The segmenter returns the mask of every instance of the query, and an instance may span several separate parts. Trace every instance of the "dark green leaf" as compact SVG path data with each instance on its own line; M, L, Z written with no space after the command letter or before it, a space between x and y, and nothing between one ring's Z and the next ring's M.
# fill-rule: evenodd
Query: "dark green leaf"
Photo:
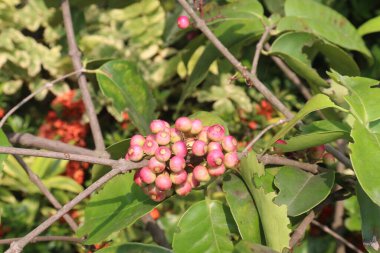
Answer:
M178 223L178 229L173 238L173 248L174 252L188 253L199 252L232 252L233 248L233 244L230 237L233 230L230 228L236 226L228 208L218 201L207 199L196 203L189 208Z
M120 175L107 182L103 189L93 196L85 208L85 224L79 228L77 235L81 237L82 236L87 235L87 239L84 244L93 244L105 240L110 234L119 230L125 228L150 211L159 204L153 201L146 195L142 191L133 181L133 173L129 173L124 175Z
M114 60L108 62L101 67L97 73L97 79L103 94L113 101L113 104L117 110L121 113L127 110L134 125L138 128L141 133L145 135L149 133L149 123L153 120L154 116L153 113L155 109L156 103L147 84L141 75L135 63L123 60Z
M259 215L249 191L243 181L237 176L231 173L224 177L223 184L223 189L226 194L226 199L239 230L241 237L245 240L256 243L261 243L261 239L260 224Z
M115 245L101 249L96 251L98 253L120 253L124 252L133 253L171 253L172 251L168 249L159 246L146 244L138 243L124 243L126 244Z
M279 193L274 202L279 205L285 204L288 208L288 216L297 216L310 210L324 200L329 194L334 184L335 175L334 170L316 175L300 170L300 169L284 166L275 177L275 184L279 190Z

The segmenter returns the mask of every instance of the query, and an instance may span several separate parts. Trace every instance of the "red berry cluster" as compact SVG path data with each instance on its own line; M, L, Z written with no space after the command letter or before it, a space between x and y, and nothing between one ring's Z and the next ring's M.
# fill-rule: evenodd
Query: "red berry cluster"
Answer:
M186 117L179 117L175 123L175 127L171 128L169 124L162 120L153 120L150 125L150 129L153 134L144 137L140 135L134 135L131 140L125 159L137 162L144 158L149 159L148 166L142 168L135 173L134 180L151 199L158 202L173 194L173 189L179 196L184 196L190 193L193 188L197 187L202 183L208 182L213 177L221 176L228 168L235 168L239 162L237 151L237 142L235 138L231 136L226 136L224 127L218 124L210 126L204 126L200 120L196 119L192 120Z
M60 141L82 147L86 146L85 138L86 138L88 132L88 128L87 124L82 123L81 120L85 110L84 104L76 90L70 90L70 91L54 99L51 104L54 110L49 111L44 123L39 130L39 136L50 139L59 139ZM66 175L72 178L80 184L84 183L84 170L88 168L90 164L73 161L70 161L66 167Z

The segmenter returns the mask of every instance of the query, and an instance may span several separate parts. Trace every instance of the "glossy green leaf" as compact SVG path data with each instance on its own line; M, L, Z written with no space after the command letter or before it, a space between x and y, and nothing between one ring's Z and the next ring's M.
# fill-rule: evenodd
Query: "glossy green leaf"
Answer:
M231 227L236 226L234 222L229 209L220 202L218 201L206 199L206 200L201 201L194 204L188 209L178 223L178 227L173 239L173 248L174 252L188 253L199 252L232 252L233 248L233 244L230 238L232 232Z
M0 146L10 146L9 142L7 137L1 128L0 129ZM0 172L2 171L3 167L3 163L7 158L8 155L6 154L0 154Z
M146 195L142 191L133 181L133 173L127 173L129 174L120 175L107 182L103 189L94 195L88 203L85 209L85 220L84 225L79 228L77 235L81 237L87 235L86 244L94 244L106 239L110 234L128 226L144 215L152 210L158 203L153 201Z
M226 199L238 228L241 236L243 240L245 240L256 243L261 243L260 221L258 212L249 191L243 181L239 177L234 174L230 173L224 177L223 184L223 190L226 194Z
M348 199L344 200L344 205L347 216L344 221L344 224L347 229L354 232L357 231L361 231L361 221L360 208L357 197L353 196Z
M380 189L379 185L380 179L380 155L380 133L373 133L367 128L358 121L355 121L352 130L351 135L353 139L353 143L348 144L351 151L350 155L354 171L361 186L366 193L376 204L380 205Z
M325 120L317 121L310 124L301 127L302 133L298 135L286 140L287 144L286 145L276 144L273 146L280 147L283 152L290 152L307 149L308 148L328 143L342 138L346 139L350 139L350 127L347 125L340 122L331 121Z
M145 135L149 133L149 123L153 120L156 103L147 84L141 75L135 63L124 60L114 60L106 63L101 67L97 73L97 79L103 94L110 99L117 110L121 113L125 111L129 113L131 120L141 133Z
M260 219L264 233L267 246L277 251L282 251L283 248L288 248L290 239L290 222L287 216L287 207L284 205L280 206L276 205L273 201L276 196L275 192L266 193L263 188L254 186L254 177L261 177L265 175L264 166L257 161L256 154L251 151L247 157L243 157L241 160L240 172L254 200L260 216Z
M362 36L372 33L380 32L380 16L373 18L367 21L358 28L358 33Z
M227 136L229 133L227 125L227 124L225 121L215 114L210 112L203 111L199 111L189 116L189 118L193 119L197 119L201 120L203 125L206 126L210 126L215 124L219 124L223 126L224 126Z
M270 248L264 246L259 244L256 244L246 240L242 240L237 244L235 246L233 253L278 253L278 251L275 251Z
M350 94L344 98L350 106L350 110L356 117L359 120L364 124L367 124L372 121L380 119L380 104L378 101L380 94L379 81L372 79L360 77L356 77L342 76L335 72L329 73L330 77L339 83L343 85L349 89Z
M369 253L380 252L380 206L372 201L358 184L356 188L357 197L359 204L360 208L360 212L362 219L362 231L363 243Z
M284 166L277 174L274 182L279 191L278 195L274 202L279 205L286 205L288 208L288 216L298 216L310 210L323 201L329 194L334 184L335 175L334 171L331 171L315 175L296 168Z
M65 172L68 161L66 160L60 160L45 158L40 157L36 157L31 164L30 167L34 173L35 172L40 178L48 178L50 177L59 175Z
M130 139L126 139L119 142L115 143L105 149L110 154L111 158L116 160L122 158L124 158L127 151L129 147ZM111 168L107 166L97 164L92 167L91 172L92 178L91 178L93 183L94 182L99 179L99 178L105 174L110 171Z
M124 243L126 244L114 245L95 251L98 253L120 253L124 252L133 253L171 253L172 251L166 248L161 247L159 246L146 244L138 243Z
M225 47L230 48L242 41L251 38L258 37L264 30L260 18L263 14L263 9L260 3L255 0L241 0L227 5L216 14L224 16L222 19L216 19L214 23L222 23L213 30L214 33ZM199 58L193 70L190 75L182 93L179 103L177 106L177 111L180 110L186 98L192 95L197 86L206 78L210 65L222 54L214 46L211 42L208 42L205 49Z
M314 34L342 47L351 50L358 51L363 54L369 59L373 59L363 40L355 28L345 17L334 10L324 5L312 0L305 0L301 1L295 0L287 0L285 3L285 15L287 16L279 21L277 29L281 31L295 30L296 31L302 31Z
M304 117L312 112L328 108L335 108L343 111L347 111L346 110L334 104L328 96L322 94L318 94L310 99L305 105L287 124L269 141L265 150L266 150L279 139L283 137L296 125L298 121L302 120Z
M328 83L322 78L312 66L312 63L314 55L319 52L324 55L330 67L336 70L340 73L350 75L359 75L360 73L359 69L352 57L343 50L338 47L319 38L311 34L302 32L290 32L292 33L287 33L277 38L272 45L270 52L270 54L281 57L287 64L290 67L299 75L307 80L311 85L324 87L329 87ZM308 53L309 51L313 51L313 53ZM341 62L345 62L345 64L341 64Z

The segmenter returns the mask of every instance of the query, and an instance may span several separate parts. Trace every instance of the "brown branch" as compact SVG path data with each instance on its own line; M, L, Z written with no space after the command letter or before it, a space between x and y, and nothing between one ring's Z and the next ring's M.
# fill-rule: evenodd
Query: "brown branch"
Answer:
M319 172L324 172L328 170L326 169L321 167L316 164L313 164L305 163L283 157L271 155L264 155L260 157L259 156L258 160L266 165L268 164L275 165L284 165L296 167L308 172L315 174Z
M318 227L322 230L330 235L336 240L342 243L348 247L349 248L358 253L364 253L363 251L359 249L354 245L338 234L325 225L322 224L317 221L313 220L312 219L312 224Z
M43 183L39 177L33 172L20 156L16 155L14 155L14 156L16 160L21 166L28 175L31 181L32 182L36 185L41 192L49 201L56 209L58 209L62 208L62 206L49 190ZM77 230L78 226L71 216L66 214L63 217L64 219L74 232Z
M82 243L84 239L72 237L66 236L39 236L41 237L36 237L29 242L32 243L42 242L53 241L60 241L74 243ZM0 239L0 245L6 244L10 244L23 238L20 237L18 238L14 238Z
M60 141L52 140L40 137L27 133L12 133L7 135L9 139L12 144L19 144L23 146L37 148L66 153L72 153L90 156L108 158L111 156L107 152L101 151L95 151L80 147L64 143Z
M274 26L265 26L265 30L256 46L255 54L254 55L252 64L251 73L252 75L256 75L257 73L257 68L261 52L264 46L264 44L267 40L273 27Z
M158 225L156 221L149 215L151 214L147 214L141 218L142 222L145 224L146 228L150 233L153 239L157 244L166 248L171 248L171 246L167 240L164 232Z
M37 236L43 232L59 219L65 214L70 211L73 207L86 198L107 182L117 175L123 173L125 173L131 170L142 167L147 165L147 161L144 161L136 163L127 163L120 160L112 166L112 170L110 171L88 187L73 199L62 207L58 212L46 220L33 230L19 240L12 243L10 247L5 253L20 253L25 246L32 240Z
M86 109L89 118L90 124L91 129L95 144L97 150L104 151L105 147L102 134L96 113L95 108L92 101L87 82L86 77L82 74L78 74L78 82ZM77 71L82 69L81 54L76 43L71 14L69 0L62 0L61 6L63 17L64 26L66 31L66 35L69 49L69 54L71 57L74 69Z
M36 89L36 90L26 97L12 108L7 112L1 120L0 123L0 128L2 128L8 118L21 107L26 103L36 96L38 94L44 90L53 87L53 85L73 75L81 73L84 70L81 68L62 76L50 82L45 83L44 85Z

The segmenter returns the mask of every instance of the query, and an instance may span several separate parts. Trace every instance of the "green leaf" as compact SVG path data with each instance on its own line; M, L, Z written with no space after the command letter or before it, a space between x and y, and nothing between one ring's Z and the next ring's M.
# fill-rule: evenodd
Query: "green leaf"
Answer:
M286 140L287 144L286 145L276 144L273 146L280 147L283 152L291 152L300 150L304 150L308 148L328 143L342 138L346 139L350 139L350 127L340 122L325 120L317 121L310 124L301 127L302 134L296 136Z
M275 251L269 248L259 244L256 244L246 240L242 240L237 244L235 246L233 253L278 253L278 251Z
M194 204L188 209L180 220L178 224L177 232L174 234L173 243L173 248L174 252L179 252L183 253L192 252L232 252L233 248L233 244L230 238L232 232L231 227L235 226L233 219L228 208L218 201L206 199L206 200L201 201Z
M7 137L1 128L0 129L0 146L10 146L9 142ZM6 154L0 154L0 172L2 171L3 167L3 163L7 158L8 155Z
M63 190L75 193L81 193L79 192L83 191L83 187L71 178L63 176L56 176L45 179L42 180L42 181L47 188L52 189L56 189Z
M357 197L353 196L348 199L344 200L344 206L348 217L344 220L345 227L349 230L354 232L355 231L361 231L361 221L360 208Z
M277 174L274 182L279 191L278 195L274 202L279 205L286 205L288 208L288 216L298 216L310 210L323 201L329 194L334 184L335 175L334 170L316 175L306 172L296 168L284 166Z
M362 36L372 33L380 32L380 16L378 16L376 17L371 19L367 21L358 28L358 33Z
M313 0L305 0L301 1L295 0L287 0L285 4L285 11L286 17L280 20L277 29L280 31L290 31L288 30L302 31L314 34L342 47L350 50L354 50L359 52L366 56L370 61L372 57L364 42L355 28L345 17L334 10Z
M231 210L232 215L236 223L243 241L244 240L260 244L262 240L261 241L260 222L259 215L249 191L243 181L237 176L231 173L224 176L223 185L223 190L226 194L226 199L229 206Z
M47 178L61 174L66 170L66 166L68 162L69 161L63 160L50 159L48 158L36 157L31 164L30 167L34 173L35 172L40 178Z
M378 99L380 96L380 88L378 87L379 81L372 79L360 77L356 77L342 76L335 72L328 73L334 80L348 88L350 95L346 96L345 95L345 99L350 106L350 110L358 120L360 120L363 124L367 124L372 121L380 119L380 103L378 103Z
M219 124L223 126L224 126L227 136L229 133L229 129L228 131L227 123L222 119L218 116L213 113L204 111L199 111L189 116L189 118L194 119L198 119L202 121L203 126L210 126L215 124Z
M166 248L161 247L159 246L146 244L138 243L124 243L126 244L115 245L101 249L96 251L98 253L119 253L123 252L134 253L171 253L172 251Z
M343 74L352 75L359 75L360 73L359 69L353 58L340 48L317 37L311 34L302 32L289 32L277 38L272 45L270 54L281 57L296 73L306 79L313 87L329 87L328 83L322 78L312 66L314 55L319 52L324 55L330 67ZM345 62L345 64L341 64L341 62Z
M363 243L367 250L371 253L376 252L380 252L380 206L372 201L358 184L356 188L357 197L359 204L360 208L360 212L362 219L362 231Z
M115 143L105 149L110 154L111 158L117 160L124 157L127 152L130 143L130 139L126 139L119 142ZM91 177L93 183L94 182L112 169L108 166L100 165L97 164L92 167L91 171L92 179Z
M351 151L350 155L354 171L361 186L366 193L376 204L380 205L380 189L379 185L380 179L380 172L379 174L380 166L380 133L373 133L358 121L355 121L351 133L351 135L354 141L355 142L348 144Z
M214 33L225 47L230 48L241 42L241 41L257 37L264 31L260 18L263 14L263 9L260 3L255 0L242 0L225 6L216 14L224 17L221 19L216 19L214 23L222 23L213 30ZM177 107L177 112L180 110L186 98L192 95L197 86L207 77L208 71L211 64L222 54L214 46L211 42L207 42L206 47L202 54L199 58L185 86L178 104Z
M287 208L285 205L279 206L274 203L273 200L276 196L276 192L265 193L264 188L257 188L254 183L254 177L264 176L265 173L263 165L258 162L255 153L251 151L247 157L243 157L241 160L240 172L254 200L260 216L260 219L264 233L267 246L277 251L282 251L283 248L288 248L290 239L290 222L287 216Z
M310 99L300 111L268 142L266 149L265 147L265 151L273 144L279 139L285 136L297 123L299 121L312 112L328 108L335 108L343 111L347 111L346 110L334 104L328 96L322 94L318 94Z
M94 244L106 239L110 234L121 229L125 228L150 211L160 203L152 201L147 195L145 195L142 191L133 181L133 173L129 173L124 175L120 175L107 182L103 189L93 196L85 208L85 222L83 226L79 228L77 235L81 237L87 234L87 239L84 244Z
M141 133L145 135L149 133L149 123L153 120L156 103L147 84L142 77L136 65L131 62L123 60L114 60L106 63L101 67L97 73L97 79L103 94L113 101L113 104L117 110L121 113L127 110L134 125L138 128Z

